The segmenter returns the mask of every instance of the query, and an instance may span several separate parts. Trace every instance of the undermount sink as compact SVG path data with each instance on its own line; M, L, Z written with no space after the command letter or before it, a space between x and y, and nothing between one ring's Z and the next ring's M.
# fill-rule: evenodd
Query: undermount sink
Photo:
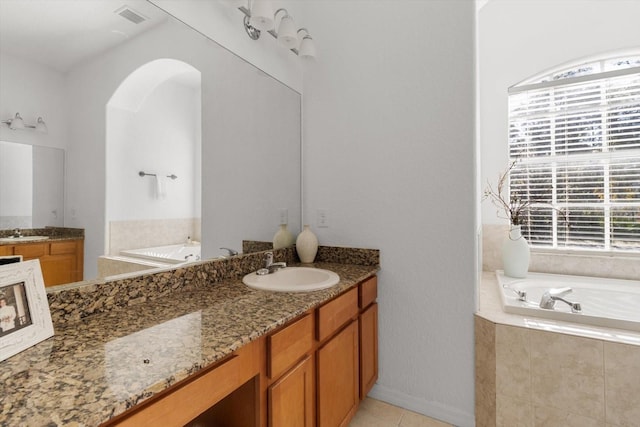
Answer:
M17 242L27 242L32 241L45 240L49 239L49 236L29 236L13 237L14 236L10 237L0 238L0 242L5 243L10 242L8 243Z
M263 275L259 275L255 272L248 274L243 277L243 283L254 289L282 292L302 292L318 290L328 288L338 283L340 279L338 275L331 271L323 269L308 267L286 267L269 274Z

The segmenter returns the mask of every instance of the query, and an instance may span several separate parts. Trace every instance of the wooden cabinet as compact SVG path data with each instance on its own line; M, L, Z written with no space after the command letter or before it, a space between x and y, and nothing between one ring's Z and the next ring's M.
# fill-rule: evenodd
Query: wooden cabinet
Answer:
M358 288L353 288L325 304L317 309L317 338L319 347L317 353L317 427L331 427L346 426L356 412L359 401L359 364L357 316L358 312Z
M313 359L314 337L314 316L310 312L267 337L267 375L271 382L268 388L267 404L268 422L269 427L313 427L315 423L315 373Z
M269 427L313 427L315 423L315 375L312 355L307 357L268 388L268 403Z
M373 277L360 284L359 289L359 305L360 313L358 321L359 333L359 360L360 364L359 387L360 399L364 399L375 383L378 377L378 306L376 302L377 296L377 278Z
M359 402L358 369L358 330L356 321L351 321L345 328L318 350L317 365L318 384L317 388L318 398L317 402L318 422L318 427L330 427L347 426L357 410Z
M378 374L378 359L377 342L378 320L378 307L376 303L372 303L359 317L359 360L360 364L359 395L361 400L365 398L377 380Z
M377 349L377 282L375 276L318 307L309 311L270 334L242 347L223 362L158 394L148 401L109 422L106 426L128 426L149 425L180 426L223 425L229 427L346 427L356 413L360 400L364 398L377 379L378 362Z
M48 241L0 246L0 254L7 255L22 255L24 260L39 259L45 286L51 286L79 281L83 280L84 254L84 243L83 239L75 239L73 240Z

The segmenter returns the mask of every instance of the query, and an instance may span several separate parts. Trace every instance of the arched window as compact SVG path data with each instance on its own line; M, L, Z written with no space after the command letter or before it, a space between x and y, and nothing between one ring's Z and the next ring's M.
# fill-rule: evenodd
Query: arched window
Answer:
M621 58L608 58L550 72L536 77L509 89L509 158L516 162L510 174L510 199L528 200L532 206L522 224L524 234L533 246L555 248L590 249L602 251L627 251L640 252L640 54Z

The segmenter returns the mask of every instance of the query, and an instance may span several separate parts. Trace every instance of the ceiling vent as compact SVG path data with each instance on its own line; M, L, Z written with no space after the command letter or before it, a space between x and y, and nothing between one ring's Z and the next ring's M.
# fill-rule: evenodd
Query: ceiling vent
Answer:
M149 19L145 16L138 12L125 5L115 11L115 13L135 24L139 24Z

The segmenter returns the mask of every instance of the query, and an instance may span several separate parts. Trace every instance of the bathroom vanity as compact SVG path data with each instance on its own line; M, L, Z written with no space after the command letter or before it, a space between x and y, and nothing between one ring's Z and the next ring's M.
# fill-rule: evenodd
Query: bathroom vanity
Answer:
M82 230L70 229L74 232L46 235L53 231L45 227L46 231L38 234L45 234L46 239L31 241L0 242L0 256L20 255L26 260L39 259L45 285L46 287L62 284L83 281L84 259L84 239Z
M337 272L341 281L333 287L319 291L295 293L254 290L241 283L240 277L261 264L264 253L248 254L226 260L205 262L180 269L136 278L127 292L134 298L141 296L135 284L144 281L153 284L162 297L113 309L75 321L57 323L54 337L0 363L0 379L7 391L0 423L31 424L129 426L149 425L296 426L346 426L377 378L377 261L368 265L340 263L319 251L319 261L314 266ZM166 293L162 287L166 278L175 289L177 278L183 286ZM103 292L113 296L125 285L117 282ZM223 271L234 276L213 281L215 275ZM55 312L58 295L49 295Z
M363 281L317 308L309 310L275 330L245 345L214 365L155 396L147 402L123 413L104 426L184 425L267 426L346 426L357 410L360 399L365 397L377 378L377 305L375 301L377 281L375 276Z

